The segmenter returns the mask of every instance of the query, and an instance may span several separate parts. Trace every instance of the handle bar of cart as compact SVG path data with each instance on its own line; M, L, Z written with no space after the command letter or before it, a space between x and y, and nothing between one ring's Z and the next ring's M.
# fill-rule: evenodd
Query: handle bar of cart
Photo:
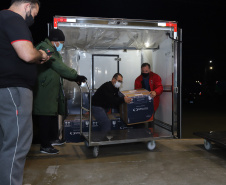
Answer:
M92 112L91 114L92 109L92 105L91 100L92 102L92 97L91 92L92 92L89 86L87 81L85 82L88 89L89 95L89 109L87 109L84 107L83 106L83 100L82 89L81 85L79 85L81 96L81 102L80 117L80 131L81 135L83 135L83 131L82 129L83 127L82 122L83 114L82 114L84 109L85 111L89 112L89 127L88 142L89 144L91 141L91 137L92 121Z

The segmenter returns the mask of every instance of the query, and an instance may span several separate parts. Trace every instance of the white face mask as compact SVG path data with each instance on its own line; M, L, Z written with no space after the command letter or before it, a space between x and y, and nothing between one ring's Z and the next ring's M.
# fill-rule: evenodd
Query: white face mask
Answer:
M114 85L117 89L118 88L121 86L121 83L117 81L116 82Z

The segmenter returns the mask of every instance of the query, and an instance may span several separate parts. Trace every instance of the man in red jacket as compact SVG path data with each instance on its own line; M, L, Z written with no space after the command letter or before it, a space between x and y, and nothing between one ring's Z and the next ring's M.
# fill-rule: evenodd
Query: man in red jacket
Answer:
M155 73L151 72L150 66L151 65L147 63L143 63L141 66L141 75L136 78L135 83L135 89L138 89L143 88L149 91L152 98L154 98L154 112L156 111L159 105L160 97L160 96L163 91L163 87L162 85L160 76Z

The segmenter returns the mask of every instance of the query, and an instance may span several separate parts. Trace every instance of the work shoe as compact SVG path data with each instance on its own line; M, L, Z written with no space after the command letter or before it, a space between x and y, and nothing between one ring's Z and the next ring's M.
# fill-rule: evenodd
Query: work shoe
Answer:
M66 142L64 139L63 139L57 139L59 140L52 141L51 144L52 146L59 145L57 146L62 145Z
M40 147L40 151L41 153L54 154L58 154L59 152L59 150L58 150L53 147L49 147L43 148L45 147Z

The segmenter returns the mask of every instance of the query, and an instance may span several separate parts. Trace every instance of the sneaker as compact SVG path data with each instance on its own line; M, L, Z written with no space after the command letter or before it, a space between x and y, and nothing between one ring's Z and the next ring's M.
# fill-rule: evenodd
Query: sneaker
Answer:
M41 153L54 154L58 154L59 152L59 150L58 150L53 147L45 147L47 148L40 147L40 151Z
M52 141L51 144L52 146L59 145L57 146L62 145L66 142L64 139L63 139L57 139L59 140Z

